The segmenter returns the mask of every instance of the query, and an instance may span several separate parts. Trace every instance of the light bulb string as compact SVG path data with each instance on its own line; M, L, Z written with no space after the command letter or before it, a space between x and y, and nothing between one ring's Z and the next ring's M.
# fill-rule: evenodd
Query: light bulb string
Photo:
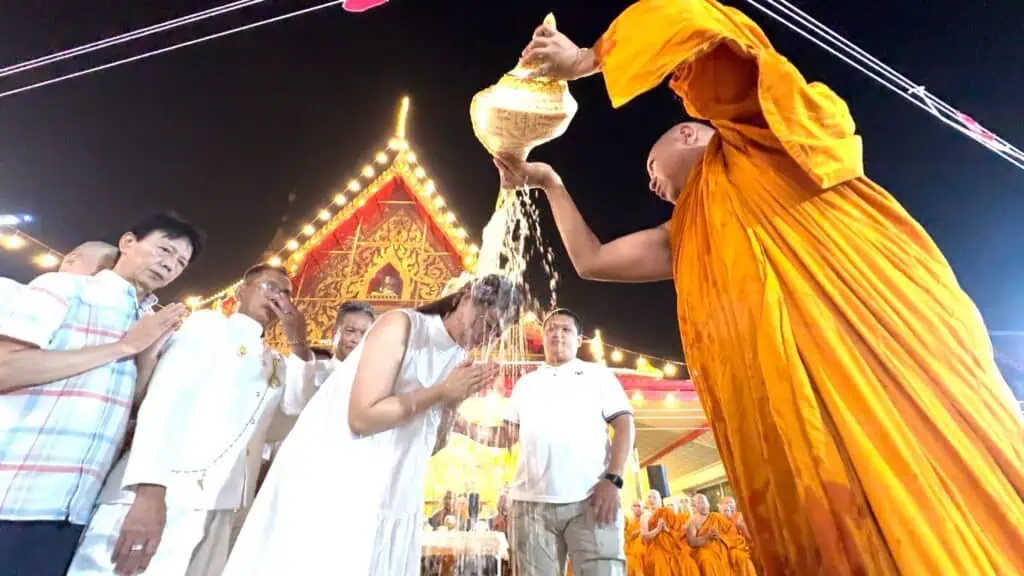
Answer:
M44 242L24 231L15 227L0 227L0 237L8 236L19 237L29 242L34 244L43 250L57 257L63 257L64 253L53 248Z
M606 350L610 348L612 352L617 351L625 355L631 355L640 358L644 358L650 363L652 368L659 368L654 365L654 361L665 364L670 364L683 367L688 365L683 361L662 357L634 350L607 342L603 335L599 336L596 333L592 336L583 336L583 345L590 345L595 342L599 342L605 350L604 354L606 361L609 354ZM621 362L625 363L625 357Z

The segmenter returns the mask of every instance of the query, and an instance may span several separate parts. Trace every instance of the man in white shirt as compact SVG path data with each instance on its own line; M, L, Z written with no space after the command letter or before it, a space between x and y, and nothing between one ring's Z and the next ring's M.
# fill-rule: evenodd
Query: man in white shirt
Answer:
M577 576L625 575L624 518L619 505L623 470L633 446L634 430L632 407L616 376L606 367L575 358L582 342L580 317L568 309L557 309L546 317L543 325L545 365L519 379L513 389L503 427L486 427L457 420L455 430L485 445L507 447L520 443L515 481L512 487L512 546L522 576L565 575L567 555ZM610 443L608 433L609 424L615 432Z
M306 339L305 320L290 300L290 280L282 270L262 264L247 271L237 292L238 311L229 317L215 311L199 311L191 315L169 342L153 374L146 397L141 407L132 448L109 475L98 506L67 574L77 576L145 573L158 576L215 576L221 572L229 552L236 518L252 501L266 435L274 420L298 414L316 390L303 365L311 355ZM265 345L262 334L280 320L292 352L286 359Z

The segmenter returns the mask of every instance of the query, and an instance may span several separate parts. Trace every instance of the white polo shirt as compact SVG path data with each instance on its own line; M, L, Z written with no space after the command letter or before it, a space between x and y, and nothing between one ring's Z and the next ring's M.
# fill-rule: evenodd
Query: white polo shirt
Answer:
M510 493L512 500L560 504L578 502L588 498L594 486L606 471L610 457L609 422L621 414L632 414L632 407L619 381L608 367L576 359L557 367L545 365L521 378L513 389L505 417L507 421L519 424L519 454L515 479Z

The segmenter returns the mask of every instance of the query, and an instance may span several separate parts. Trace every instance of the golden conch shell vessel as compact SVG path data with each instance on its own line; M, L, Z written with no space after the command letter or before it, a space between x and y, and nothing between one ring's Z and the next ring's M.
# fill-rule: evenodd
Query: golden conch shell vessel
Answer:
M495 84L477 93L471 101L470 114L475 136L492 155L509 155L525 160L530 151L537 146L561 136L567 129L578 108L578 104L569 91L567 82L540 78L529 78L530 68L520 65L505 75ZM553 14L548 14L543 23L554 28L556 23Z

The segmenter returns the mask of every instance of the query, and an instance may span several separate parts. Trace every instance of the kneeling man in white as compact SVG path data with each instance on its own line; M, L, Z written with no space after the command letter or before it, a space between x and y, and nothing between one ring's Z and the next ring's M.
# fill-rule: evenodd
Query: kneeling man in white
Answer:
M312 396L316 386L303 365L312 355L306 343L305 319L290 300L290 281L283 271L266 265L249 269L236 293L238 311L229 317L215 311L194 312L172 336L156 368L140 412L131 451L125 454L108 476L96 510L68 572L72 576L144 573L148 576L219 576L230 552L233 520L251 503L261 460L261 447L268 441L267 432L274 420L298 413ZM263 333L279 320L293 352L286 359L263 343Z

